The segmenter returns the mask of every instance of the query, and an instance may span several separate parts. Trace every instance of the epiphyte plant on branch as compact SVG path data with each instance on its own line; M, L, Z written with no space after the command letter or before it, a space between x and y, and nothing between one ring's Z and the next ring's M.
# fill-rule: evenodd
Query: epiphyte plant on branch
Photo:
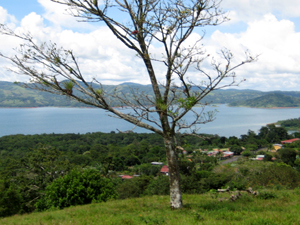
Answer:
M192 109L196 104L204 109L206 103L201 101L204 97L214 90L237 85L241 82L236 80L234 69L248 63L255 61L257 57L251 57L247 52L244 60L239 63L233 65L233 54L228 50L221 50L222 61L211 59L211 71L202 68L202 62L210 58L201 47L200 43L203 37L191 44L185 44L196 29L211 25L215 26L227 21L226 15L220 8L220 1L208 0L115 0L108 1L82 0L49 0L67 6L71 15L87 22L99 22L107 26L117 39L134 52L138 56L145 67L153 90L153 95L149 95L135 89L131 91L131 99L116 90L112 93L107 92L101 87L101 82L95 79L88 81L82 73L80 66L72 51L61 48L52 43L37 44L30 34L19 34L9 29L5 25L1 25L1 34L23 39L24 43L17 50L16 56L0 55L11 61L14 66L12 70L17 73L28 75L32 82L21 84L26 87L57 94L65 95L74 100L109 111L119 118L138 126L160 134L164 140L169 171L170 189L170 203L172 208L182 208L178 160L175 134L183 129L191 129L200 124L204 124L213 120L213 114L203 114ZM131 113L126 113L111 106L112 99L131 109ZM154 44L161 46L164 51L163 55L158 57L151 53L150 49ZM156 65L164 64L164 81L158 81ZM187 77L191 70L197 71L197 78L201 79L202 83L195 83ZM184 121L184 116L188 113L193 113L195 119L191 122ZM117 9L119 15L115 17Z

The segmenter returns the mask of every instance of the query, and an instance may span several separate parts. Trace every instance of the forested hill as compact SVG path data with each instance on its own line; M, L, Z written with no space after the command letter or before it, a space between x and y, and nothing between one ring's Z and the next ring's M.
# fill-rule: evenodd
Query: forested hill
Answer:
M252 107L263 108L282 107L300 107L300 98L298 97L294 97L286 95L279 93L271 93L266 95L265 95L252 99L230 103L229 106L233 106Z
M56 95L31 89L26 89L12 82L8 82L0 81L0 107L76 107L86 107L86 105L72 100L65 96ZM286 96L296 97L293 101L287 100L279 101L280 98L273 98L274 102L271 107L298 107L296 99L300 98L300 92L265 92L253 90L228 89L226 90L215 90L203 99L203 102L206 102L214 104L230 104L234 106L267 107L268 100L262 102L262 105L256 106L249 105L253 100L260 101L259 97L266 97L270 94L280 94L282 99L287 99ZM151 96L153 92L152 91L151 85L144 85L132 83L124 83L119 85L103 85L102 87L107 94L112 94L116 88L118 92L120 92L126 95L129 99L133 97L132 92L133 89ZM112 106L118 106L122 105L119 102L112 100Z
M293 118L295 119L291 119L279 121L275 124L282 126L280 127L283 127L288 130L297 131L295 130L299 131L300 129L300 118Z

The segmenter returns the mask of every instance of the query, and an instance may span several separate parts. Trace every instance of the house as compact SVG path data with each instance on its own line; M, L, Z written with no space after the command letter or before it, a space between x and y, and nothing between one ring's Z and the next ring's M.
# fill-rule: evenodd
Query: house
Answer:
M275 150L271 150L271 152L275 152L282 148L282 144L273 144L273 149Z
M224 151L222 154L221 160L222 159L227 159L233 157L234 153L235 152L228 151Z
M214 156L215 157L217 153L216 151L209 151L207 152L206 152L208 156Z
M256 158L256 160L260 161L264 161L263 160L265 156L263 155L257 155Z
M164 165L161 169L160 171L163 175L164 174L168 176L169 172L169 170L168 166Z
M228 150L229 149L218 150L220 149L215 149L212 151L204 152L209 156L217 157L218 153L221 153L221 155L220 159L222 160L227 159L231 157L233 157L234 153Z
M248 158L251 160L263 161L263 160L265 156L263 155L257 155L256 158Z
M132 179L133 177L129 175L122 175L121 178L124 179Z
M292 143L296 141L299 141L299 138L295 138L293 139L292 139L281 141L282 144L288 144Z
M163 162L151 162L151 165L163 165Z

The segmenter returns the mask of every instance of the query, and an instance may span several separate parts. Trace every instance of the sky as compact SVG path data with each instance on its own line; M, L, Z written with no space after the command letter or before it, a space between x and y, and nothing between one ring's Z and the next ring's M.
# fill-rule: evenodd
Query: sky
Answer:
M216 56L221 49L229 49L235 56L233 63L238 63L244 60L245 51L249 51L254 56L259 54L258 61L245 65L236 70L237 79L246 80L239 85L238 89L251 89L265 91L281 90L286 91L300 91L300 5L299 0L223 0L221 6L227 13L231 20L218 26L206 27L193 33L187 43L191 43L205 31L205 36L202 42L205 50L211 57ZM30 32L37 42L51 41L67 49L73 50L79 62L83 73L87 80L96 78L104 84L118 84L126 82L133 82L143 84L149 84L150 82L143 64L134 52L122 45L102 23L89 23L79 22L73 17L67 14L64 7L48 0L0 0L0 23L8 25L16 31ZM6 60L0 57L0 81L27 81L28 77L6 71L12 65ZM19 40L11 37L0 35L0 53L11 56L16 53L12 50L19 45ZM157 65L156 69L158 80L163 82L165 69L163 65ZM188 75L190 79L197 82L201 82L201 76L192 70ZM153 45L152 52L160 55L161 49ZM208 61L202 65L210 70Z

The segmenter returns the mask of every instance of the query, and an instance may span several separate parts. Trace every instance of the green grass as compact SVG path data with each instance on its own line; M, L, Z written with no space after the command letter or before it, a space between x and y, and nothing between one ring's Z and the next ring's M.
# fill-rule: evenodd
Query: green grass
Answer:
M110 201L105 203L95 204L73 207L62 210L24 215L18 215L0 219L0 225L12 224L19 225L32 225L36 224L43 225L88 224L120 224L124 225L157 224L168 224L172 225L193 224L222 224L271 225L300 224L300 189L293 190L268 191L273 194L263 196L272 196L266 199L252 196L246 193L239 199L235 202L227 201L220 202L218 198L230 198L228 193L221 194L183 195L184 208L179 210L171 210L169 207L169 196L155 196L132 199ZM264 193L268 192L267 189Z

